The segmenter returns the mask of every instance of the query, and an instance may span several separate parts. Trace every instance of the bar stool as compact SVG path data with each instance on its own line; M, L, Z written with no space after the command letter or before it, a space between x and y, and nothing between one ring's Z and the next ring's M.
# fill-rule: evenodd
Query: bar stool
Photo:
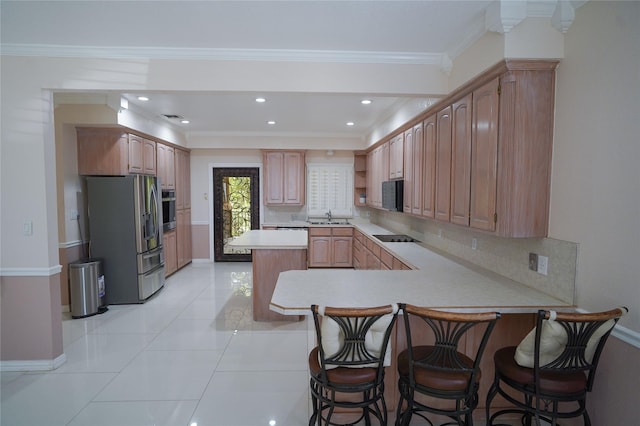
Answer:
M384 367L390 365L391 357L389 346L389 338L398 314L398 305L391 305L368 308L335 308L312 305L311 310L313 315L318 345L309 353L310 384L313 406L313 411L308 425L337 425L331 420L337 407L361 412L358 419L347 424L354 424L364 419L367 425L371 425L371 417L376 418L380 425L387 425L387 409L384 398Z
M586 405L586 396L592 389L599 358L608 337L620 317L627 312L627 308L623 307L604 312L596 313L565 313L543 310L538 311L536 326L517 347L512 346L499 349L494 356L495 372L494 381L487 396L486 409L487 425L496 425L495 421L497 417L510 413L521 414L523 425L531 426L533 419L538 426L542 420L555 426L558 419L582 416L585 425L591 424ZM490 404L497 394L501 395L515 407L501 410L490 416ZM514 390L519 397L512 396Z
M447 416L455 421L446 424L473 425L472 414L478 403L478 391L481 374L480 361L490 335L501 313L496 312L474 313L456 313L439 311L403 304L401 308L404 320L408 348L397 356L400 395L397 412L396 426L408 426L414 414L426 420L429 424L434 425L424 412ZM477 333L481 338L474 354L468 356L460 351L459 346L470 332ZM425 328L435 334L435 343L428 345L413 345L413 336ZM437 400L448 400L451 408L441 408ZM430 397L428 402L425 397Z

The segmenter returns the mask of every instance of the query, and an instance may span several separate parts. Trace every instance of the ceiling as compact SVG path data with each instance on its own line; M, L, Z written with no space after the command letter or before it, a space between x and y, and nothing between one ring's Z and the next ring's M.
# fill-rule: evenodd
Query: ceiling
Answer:
M54 52L60 56L92 54L105 57L125 58L143 55L165 58L179 58L185 56L231 59L310 60L358 62L444 64L487 31L487 8L495 8L499 1L470 0L428 1L316 1L308 0L286 1L4 1L0 4L2 52ZM364 138L376 122L386 117L410 98L376 94L269 93L249 92L181 93L123 93L109 94L127 98L131 109L173 123L185 132L250 134L270 132L281 134L347 135ZM168 113L190 120L189 124L165 118ZM417 94L411 101L430 102L424 94ZM540 0L529 4L555 4L556 0ZM138 95L147 95L151 101L137 101ZM255 97L265 97L266 103L255 103ZM373 101L368 106L360 103L365 97ZM65 100L75 95L64 93Z

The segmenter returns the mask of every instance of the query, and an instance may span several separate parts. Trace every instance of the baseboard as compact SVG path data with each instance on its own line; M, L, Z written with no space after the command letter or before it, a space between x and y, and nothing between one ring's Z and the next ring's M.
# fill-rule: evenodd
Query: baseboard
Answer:
M66 362L66 356L64 353L52 360L27 360L5 361L0 361L0 371L7 372L49 371L54 370Z

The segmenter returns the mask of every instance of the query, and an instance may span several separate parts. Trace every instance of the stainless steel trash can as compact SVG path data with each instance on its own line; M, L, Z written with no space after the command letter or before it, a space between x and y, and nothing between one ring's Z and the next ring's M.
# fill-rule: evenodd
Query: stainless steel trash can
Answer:
M104 300L105 290L105 282L103 273L102 260L98 259L85 259L69 264L69 272L71 304L71 314L72 318L82 318L101 313L107 310Z

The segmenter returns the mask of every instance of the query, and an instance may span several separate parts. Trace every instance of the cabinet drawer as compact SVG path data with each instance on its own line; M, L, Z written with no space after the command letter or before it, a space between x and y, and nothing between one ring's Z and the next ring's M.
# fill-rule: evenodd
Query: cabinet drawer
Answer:
M308 230L308 235L311 236L331 236L331 228L327 227L310 227Z
M353 234L356 240L360 241L359 242L364 244L364 238L363 234L359 231L354 229Z
M353 234L353 228L345 227L342 227L338 228L332 228L332 235L335 236L352 236Z
M380 257L381 247L372 240L368 238L366 240L366 248L370 250L379 260Z

